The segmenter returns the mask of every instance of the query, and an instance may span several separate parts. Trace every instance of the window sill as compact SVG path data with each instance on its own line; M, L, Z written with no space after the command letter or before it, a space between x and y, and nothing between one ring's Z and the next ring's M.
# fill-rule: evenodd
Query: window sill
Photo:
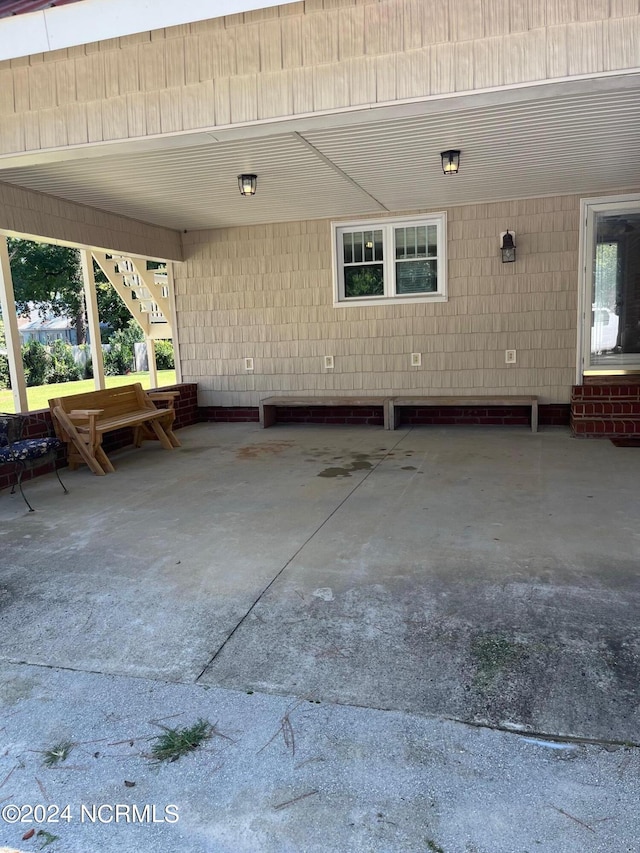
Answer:
M427 296L380 297L346 299L338 301L334 300L333 304L334 308L365 307L388 306L401 304L432 303L436 302L441 303L448 301L448 296L441 294L435 294Z

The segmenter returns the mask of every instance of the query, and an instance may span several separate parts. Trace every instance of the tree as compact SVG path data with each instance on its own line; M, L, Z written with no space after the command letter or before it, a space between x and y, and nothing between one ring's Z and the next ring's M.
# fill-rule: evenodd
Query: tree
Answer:
M96 285L96 291L100 321L110 327L102 333L104 343L113 332L126 329L132 319L131 313L114 288L107 279L103 272L94 262L94 273Z
M56 316L70 316L77 332L78 344L86 343L85 307L82 274L79 251L69 247L18 239L10 237L8 244L17 310L20 315L28 314L29 303L33 303L41 314L51 313ZM106 323L113 332L126 328L131 318L129 311L94 261L94 271L99 314L101 322Z
M34 303L41 314L51 313L57 316L68 315L72 320L76 328L79 343L86 343L86 330L81 268L78 251L72 248L14 238L9 238L8 245L17 311L22 315L28 314L30 303Z

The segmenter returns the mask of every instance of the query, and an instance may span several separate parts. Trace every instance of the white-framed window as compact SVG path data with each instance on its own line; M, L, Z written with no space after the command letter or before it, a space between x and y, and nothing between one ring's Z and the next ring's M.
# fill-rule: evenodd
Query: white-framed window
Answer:
M426 216L340 223L332 223L333 246L334 302L335 307L356 306L386 303L404 303L426 301L447 301L446 258L446 212Z

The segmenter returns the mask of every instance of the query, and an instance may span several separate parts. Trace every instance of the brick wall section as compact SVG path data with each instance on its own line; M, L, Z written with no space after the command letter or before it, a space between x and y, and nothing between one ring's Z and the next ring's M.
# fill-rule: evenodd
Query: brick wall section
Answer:
M258 407L232 407L211 406L207 407L200 407L200 420L206 422L259 422L259 411Z
M197 383L185 383L163 388L161 390L180 390L180 397L175 399L176 417L174 424L174 430L200 422L200 414L197 404ZM55 435L51 414L48 409L30 413L28 422L25 428L24 437L33 438L44 436ZM123 429L109 434L104 437L103 445L107 453L127 446L132 443L133 434L131 429ZM13 465L0 467L0 490L11 486L15 480L15 470ZM47 465L24 473L24 480L52 472L52 465ZM66 463L66 447L58 453L58 467Z
M367 407L333 406L323 406L295 407L277 406L277 421L283 423L344 424L373 425L380 426L384 425L384 414L382 405Z
M637 377L632 380L627 379L621 382L595 383L573 386L571 402L571 428L573 436L587 438L619 438L633 436L640 436L640 382Z
M424 424L445 425L465 424L470 425L530 425L530 411L529 407L505 406L478 407L464 406L452 406L434 407L408 406L399 408L399 424L408 426Z
M197 398L197 383L185 383L160 389L164 391L169 390L180 390L180 397L175 400L176 416L174 424L174 429L178 429L198 423L201 419Z
M539 425L546 426L564 426L568 427L570 424L570 404L541 404L539 407Z

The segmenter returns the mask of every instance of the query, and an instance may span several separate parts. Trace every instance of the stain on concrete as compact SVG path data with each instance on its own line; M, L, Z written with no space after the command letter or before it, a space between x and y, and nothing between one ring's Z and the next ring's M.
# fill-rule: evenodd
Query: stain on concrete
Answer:
M334 600L334 595L332 589L329 587L325 587L323 588L319 588L313 591L312 594L314 597L320 598L325 601L329 602Z
M248 445L237 450L236 453L236 459L241 460L246 460L263 458L267 458L278 455L293 446L294 442L267 442L263 443Z
M373 464L369 460L368 454L357 452L351 453L352 461L343 467L329 467L320 472L317 476L328 478L351 477L351 472L361 470L369 470L373 468ZM334 460L343 458L345 457L333 457Z
M602 656L607 666L620 688L634 694L640 681L640 644L635 651L633 639L611 636L606 636L603 640Z
M0 703L5 706L11 706L30 698L38 685L35 679L22 676L10 677L0 683Z
M476 667L475 683L479 686L485 686L491 683L498 674L517 665L525 652L525 648L522 644L510 639L502 633L484 632L472 638L470 646L471 657Z
M402 470L414 471L418 469L414 466L404 466L403 465Z

